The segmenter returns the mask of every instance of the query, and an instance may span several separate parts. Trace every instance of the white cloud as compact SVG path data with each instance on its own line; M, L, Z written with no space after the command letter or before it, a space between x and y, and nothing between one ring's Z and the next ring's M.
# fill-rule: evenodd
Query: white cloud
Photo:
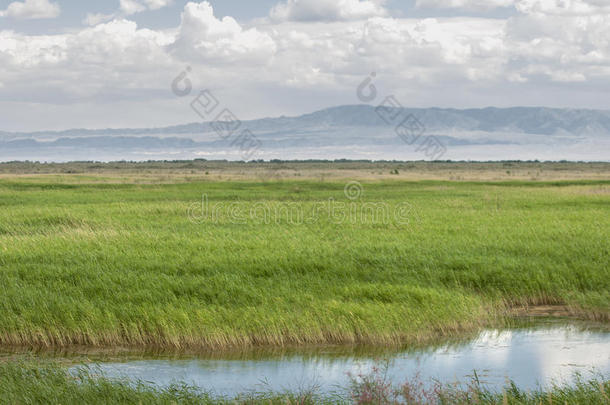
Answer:
M606 0L416 0L416 7L429 8L463 9L467 10L484 11L498 8L515 6L518 11L527 14L580 15L589 15L610 12L610 3Z
M383 6L384 1L376 0L287 0L274 6L270 12L270 17L275 21L343 21L364 19L377 16L383 16L387 15L387 11Z
M129 15L141 12L147 10L156 10L167 6L171 4L174 0L120 0L120 9L125 15Z
M147 7L152 10L156 10L170 5L173 3L173 0L143 0Z
M522 14L508 19L505 42L511 50L511 60L517 74L527 80L534 80L538 77L545 77L554 82L573 83L595 82L607 79L608 71L607 67L610 63L610 6L598 0L520 0L516 7Z
M561 12L530 0L520 0L520 12L507 19L452 17L428 19L376 17L345 21L341 18L326 22L259 21L247 26L230 17L217 18L209 2L187 3L182 13L180 25L167 29L146 29L125 18L100 15L91 17L92 26L53 35L26 35L11 31L0 31L0 82L5 84L0 93L0 101L59 104L97 103L148 106L173 95L169 90L170 82L189 65L193 88L215 88L231 106L254 115L272 114L271 110L260 111L261 105L275 106L281 114L291 107L300 111L326 105L355 102L355 87L374 70L381 95L395 92L406 105L447 105L449 99L456 106L469 105L570 103L581 93L583 99L603 100L610 89L610 18L603 3L590 1L601 12L593 14L570 8ZM184 121L194 119L186 108ZM161 109L154 114L166 114Z
M93 26L113 20L117 16L114 14L92 13L88 13L83 21L84 24L91 26Z
M274 42L268 34L260 32L255 28L245 30L231 17L225 17L221 20L215 17L212 6L206 1L199 3L187 2L181 17L181 22L175 42L171 47L173 52L184 60L194 60L210 62L265 62L274 54L276 48Z
M218 78L230 77L232 85L247 82L255 76L260 83L302 88L321 85L327 88L343 88L374 70L390 80L408 80L423 86L436 87L442 83L507 82L565 81L580 82L607 76L610 62L610 15L545 15L537 11L503 20L479 18L406 19L379 17L347 22L343 21L325 22L323 30L319 24L299 22L268 23L246 29L231 17L217 18L211 5L205 2L185 4L179 27L169 30L139 29L134 22L123 19L100 23L109 16L95 16L94 27L62 35L27 36L5 31L0 36L0 60L9 68L62 66L67 76L71 73L79 77L79 87L98 88L111 82L115 85L126 79L139 82L156 75L160 66L177 66L181 70L185 63L205 66L206 74L216 74ZM11 80L0 75L0 80L10 87ZM144 88L157 87L156 83L148 83ZM122 69L126 72L120 77L116 72ZM12 79L19 81L19 72Z
M3 11L0 11L0 16L10 17L17 19L46 19L59 17L60 9L59 5L48 0L25 0L22 2L16 1L9 4L7 8Z
M99 24L108 22L114 19L119 19L148 10L156 10L171 5L174 0L119 0L119 9L117 12L109 14L97 13L87 13L86 17L83 20L83 24L90 26L94 26Z
M491 9L514 6L516 0L416 0L416 7L425 8L456 8L469 10L482 11L491 10Z
M146 10L146 6L143 4L137 1L133 0L120 0L120 10L127 15L129 15L137 13Z
M610 3L606 0L518 0L516 5L518 10L523 13L530 14L565 15L593 15L603 13L610 13Z

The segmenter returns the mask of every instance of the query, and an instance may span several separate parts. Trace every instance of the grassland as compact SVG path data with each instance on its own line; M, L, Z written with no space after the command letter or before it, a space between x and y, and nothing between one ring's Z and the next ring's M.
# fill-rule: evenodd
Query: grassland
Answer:
M260 175L280 170L271 164L255 164L250 175L247 164L193 162L166 164L139 164L0 165L0 345L70 346L151 346L172 349L201 349L271 345L338 344L353 343L398 344L471 331L485 325L508 323L513 310L534 305L561 306L568 314L608 322L610 311L610 170L608 164L438 164L386 164L358 163L295 165L279 163L283 175ZM327 211L316 208L331 201L361 208L368 203L382 203L391 212L407 203L406 221L380 220L371 211L356 219L339 222ZM194 219L186 214L205 196L213 207L220 207L215 217L201 214ZM347 200L344 191L346 181L359 181L363 191L357 200ZM262 204L272 210L272 221L246 215ZM295 223L290 210L296 207L304 213L316 213L312 221ZM532 181L528 176L539 169L545 180ZM238 222L233 215L235 208L242 213Z
M295 393L252 393L229 399L215 397L185 385L175 385L165 389L154 388L147 384L105 379L84 368L76 375L68 374L66 370L54 364L36 365L29 363L0 363L0 403L12 404L186 404L219 405L239 404L284 405L344 404L371 405L475 404L479 405L506 404L532 405L549 404L577 404L600 405L609 403L610 381L603 379L580 380L572 386L557 386L544 390L526 391L509 384L501 392L490 391L481 386L474 380L465 387L436 386L429 388L422 388L417 381L408 381L400 387L392 387L373 375L362 380L354 381L351 387L347 387L344 394L324 395L312 390Z

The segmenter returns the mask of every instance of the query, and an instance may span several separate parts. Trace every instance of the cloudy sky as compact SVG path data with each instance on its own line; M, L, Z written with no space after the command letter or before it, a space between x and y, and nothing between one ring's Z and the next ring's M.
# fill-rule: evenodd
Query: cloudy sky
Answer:
M545 106L610 109L610 0L217 0L188 2L180 0L0 0L0 130L25 131L46 129L126 127L150 127L197 121L188 105L192 96L178 97L171 90L171 82L187 69L194 91L208 88L241 119L299 114L341 104L357 104L356 87L372 72L376 72L375 84L381 94L395 94L404 106L419 107Z

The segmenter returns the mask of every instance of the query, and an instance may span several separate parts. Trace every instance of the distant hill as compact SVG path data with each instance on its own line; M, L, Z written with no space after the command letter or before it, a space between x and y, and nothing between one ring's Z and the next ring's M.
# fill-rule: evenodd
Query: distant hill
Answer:
M414 116L424 125L426 135L432 135L446 146L448 157L468 159L470 151L476 154L472 159L486 157L481 155L486 147L493 155L504 150L507 159L531 157L529 153L536 150L544 153L565 151L555 159L575 159L576 155L584 159L605 160L601 147L610 139L610 111L573 109L557 109L538 107L516 107L512 108L456 109L429 108L421 109L392 109L384 113L403 117ZM218 136L209 122L202 122L161 128L79 129L25 133L0 132L0 160L93 160L115 160L119 159L144 160L148 158L187 158L200 157L240 159L234 145ZM261 143L257 158L357 158L377 159L392 158L418 158L396 134L393 126L386 123L374 106L356 105L330 108L294 117L267 118L242 122L241 129L249 129ZM502 149L500 145L513 145Z

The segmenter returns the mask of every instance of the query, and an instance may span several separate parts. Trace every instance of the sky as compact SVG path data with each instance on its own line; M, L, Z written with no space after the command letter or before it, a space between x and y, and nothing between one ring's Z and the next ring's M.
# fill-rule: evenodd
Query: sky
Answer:
M219 0L203 1L157 0L0 0L0 131L26 131L77 128L157 127L199 121L188 104L204 89L212 91L216 98L242 120L305 113L332 106L363 103L357 96L358 86L374 72L373 84L381 96L394 95L404 106L461 108L531 106L609 109L610 71L610 0ZM190 92L172 91L174 80L180 90L187 86Z

